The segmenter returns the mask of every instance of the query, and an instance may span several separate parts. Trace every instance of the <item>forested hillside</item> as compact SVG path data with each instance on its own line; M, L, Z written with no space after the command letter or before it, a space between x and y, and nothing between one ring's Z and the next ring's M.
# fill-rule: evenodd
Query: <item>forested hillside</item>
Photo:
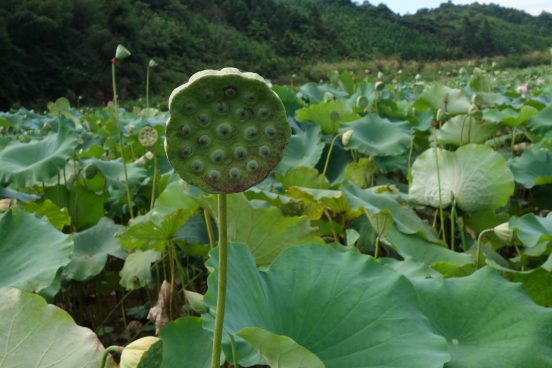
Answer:
M110 61L117 44L122 43L131 50L132 55L119 70L120 93L123 98L134 98L143 95L146 63L153 57L160 65L152 75L152 88L158 93L165 94L197 69L230 65L258 72L273 79L315 62L394 57L402 59L430 60L520 54L552 46L552 15L548 12L536 17L523 12L492 5L458 6L446 3L434 10L423 10L414 15L398 16L383 5L355 4L348 0L146 0L142 1L122 0L3 0L0 5L0 108L4 109L16 103L31 104L64 95L73 101L80 95L89 104L100 104L110 99Z

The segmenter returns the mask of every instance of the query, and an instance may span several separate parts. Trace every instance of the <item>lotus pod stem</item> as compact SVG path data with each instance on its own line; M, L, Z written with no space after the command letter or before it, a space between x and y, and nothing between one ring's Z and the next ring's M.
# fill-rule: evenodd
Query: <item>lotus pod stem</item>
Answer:
M242 192L264 180L281 160L291 134L284 107L277 95L272 91L262 77L254 73L242 72L234 68L225 68L219 71L207 70L194 74L187 83L175 89L169 99L169 109L170 115L165 132L165 148L169 162L178 174L186 181L209 193L218 193L219 260L218 275L217 298L212 356L212 368L219 368L224 317L227 276L227 193Z

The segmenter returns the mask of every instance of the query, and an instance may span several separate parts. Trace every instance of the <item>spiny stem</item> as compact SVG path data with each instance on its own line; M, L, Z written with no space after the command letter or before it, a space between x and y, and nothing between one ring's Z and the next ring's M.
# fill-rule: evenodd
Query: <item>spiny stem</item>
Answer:
M514 127L512 131L511 148L511 156L514 156L515 145L516 131L516 127Z
M148 65L147 69L146 82L146 108L149 108L149 86L150 72L150 68Z
M158 171L157 164L157 158L154 153L153 161L154 163L154 171L152 181L153 179L152 185L152 189L150 206L150 210L153 209L154 204L155 200L156 185L157 179L157 169Z
M437 173L438 195L439 214L440 220L440 224L442 232L442 237L444 242L446 243L446 236L445 231L444 218L442 202L442 193L441 186L440 173L438 157L438 143L435 129L433 129L433 133L435 142L434 153L436 165Z
M106 364L108 358L110 353L117 353L121 354L124 349L124 347L120 346L111 346L107 348L106 348L103 353L100 365L100 368L105 368Z
M325 176L328 168L329 164L330 157L333 150L333 148L337 139L337 138L341 136L341 134L337 134L332 140L326 157L325 164L323 170L322 175Z
M412 158L414 143L414 135L411 136L408 158L407 178L408 183L410 184L412 181L412 168L411 170L412 164Z
M456 213L456 198L453 198L452 208L450 214L451 228L450 239L450 243L451 245L450 247L453 251L455 248L455 233Z
M123 163L123 169L125 180L125 187L127 196L127 200L129 208L130 217L134 219L134 216L132 204L132 199L131 197L127 170L126 159L124 151L123 136L122 132L119 131L119 135L120 145L121 155Z
M218 204L219 222L218 226L219 230L219 256L218 277L217 298L214 335L212 354L212 368L219 368L223 327L226 295L227 275L227 202L226 193L222 193L218 195Z
M210 249L213 249L215 246L214 233L210 215L206 209L204 209L203 212L209 240Z
M482 231L479 235L477 240L476 259L476 264L475 266L477 270L479 268L480 258L480 247L482 238L484 234L491 232L492 232L495 230L492 228L488 229L486 229Z

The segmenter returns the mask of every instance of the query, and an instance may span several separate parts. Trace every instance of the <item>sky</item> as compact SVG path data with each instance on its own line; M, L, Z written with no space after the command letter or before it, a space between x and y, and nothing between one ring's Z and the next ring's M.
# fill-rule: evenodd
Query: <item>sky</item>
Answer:
M420 8L437 8L441 2L446 2L446 0L370 0L370 3L376 5L383 2L388 7L395 13L403 14L408 13L413 14ZM552 13L552 0L502 0L486 1L482 0L478 3L492 3L506 7L520 9L534 15L539 15L542 11L546 11ZM473 0L453 0L453 4L468 4L474 2ZM355 0L356 2L360 3L364 2L361 0Z

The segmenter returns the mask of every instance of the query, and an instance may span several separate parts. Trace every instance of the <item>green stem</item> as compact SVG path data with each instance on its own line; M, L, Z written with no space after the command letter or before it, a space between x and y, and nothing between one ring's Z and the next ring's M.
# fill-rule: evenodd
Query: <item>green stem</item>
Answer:
M476 264L475 266L477 270L479 268L480 258L480 247L482 238L484 234L495 231L491 227L490 229L486 229L482 231L479 235L477 240L476 259Z
M105 368L106 366L107 360L109 356L110 353L117 353L121 354L124 349L124 347L118 346L110 346L104 350L101 361L100 368Z
M412 174L411 170L412 162L412 158L414 143L414 135L411 136L408 158L407 178L409 185L412 181Z
M238 361L237 350L235 340L233 336L234 335L229 334L229 336L231 343L232 354L233 364L234 368L239 368Z
M512 131L511 148L511 156L514 156L515 138L516 138L516 127L514 127Z
M118 108L118 98L116 84L115 65L116 64L112 63L112 82L113 98L113 102L117 111Z
M148 65L147 69L146 80L146 108L149 108L149 86L150 72L150 68Z
M157 179L157 175L158 165L156 156L154 155L153 159L154 163L154 169L152 187L151 199L150 206L150 210L152 210L154 205L155 199L156 185Z
M220 358L225 306L227 277L227 202L226 193L222 193L218 195L218 204L219 222L218 226L219 230L219 262L218 277L217 298L214 335L212 354L212 368L216 368L220 367Z
M374 246L375 248L374 254L374 258L377 259L379 255L380 243L380 237L379 233L376 237Z
M125 153L124 151L123 136L122 132L119 131L119 135L120 145L121 155L123 163L123 169L125 180L125 188L127 196L127 200L129 208L130 217L133 219L134 218L134 214L132 204L132 200L131 196L130 191L128 176L126 161Z
M438 194L439 215L443 241L446 243L446 236L445 231L444 218L442 202L442 193L441 186L440 173L438 155L438 143L435 129L433 129L433 133L435 142L434 153L436 165L437 172Z
M455 248L455 234L456 214L456 198L454 197L453 199L452 206L450 214L451 227L450 238L450 247L453 251Z
M341 134L337 134L332 140L326 157L325 164L323 170L322 175L325 176L328 168L329 164L330 157L333 150L333 148L337 139L337 138L341 136Z
M209 241L210 249L213 249L215 246L214 233L212 225L211 218L207 210L205 209L203 210L204 216L204 218L207 230Z

